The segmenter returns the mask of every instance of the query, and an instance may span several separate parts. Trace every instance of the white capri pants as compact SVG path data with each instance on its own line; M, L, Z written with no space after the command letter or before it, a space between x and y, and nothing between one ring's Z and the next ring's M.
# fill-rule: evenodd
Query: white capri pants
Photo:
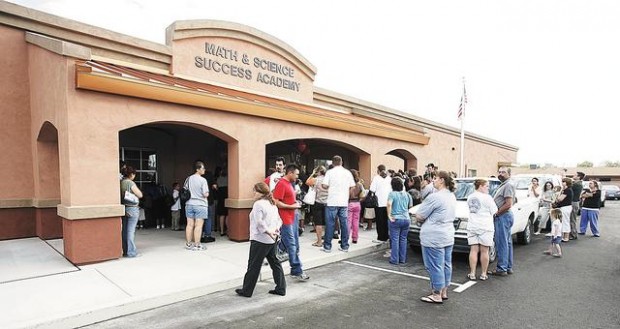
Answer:
M560 209L562 213L562 233L569 233L571 232L570 223L570 217L572 210L572 205L568 205L560 208Z

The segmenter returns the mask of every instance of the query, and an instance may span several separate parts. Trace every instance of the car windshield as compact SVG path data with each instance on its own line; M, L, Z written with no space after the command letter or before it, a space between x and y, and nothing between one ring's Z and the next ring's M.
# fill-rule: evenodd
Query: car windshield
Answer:
M511 178L511 182L515 187L515 189L520 190L527 190L528 188L531 183L532 178L530 177L513 177Z
M620 188L618 186L612 185L605 185L604 184L603 189L612 191L616 191L620 190Z
M467 200L467 197L475 191L474 184L474 180L468 179L464 180L456 180L456 186L455 195L457 200ZM496 180L490 180L489 183L489 195L493 195L495 191L499 186L500 182Z

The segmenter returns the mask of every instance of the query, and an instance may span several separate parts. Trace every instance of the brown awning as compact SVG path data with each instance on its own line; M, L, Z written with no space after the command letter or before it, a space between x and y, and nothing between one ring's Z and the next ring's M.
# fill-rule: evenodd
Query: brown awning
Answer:
M187 105L292 122L393 139L426 145L430 138L423 133L386 122L334 111L326 108L279 99L181 78L169 75L144 71L100 61L76 61L76 88L178 104Z

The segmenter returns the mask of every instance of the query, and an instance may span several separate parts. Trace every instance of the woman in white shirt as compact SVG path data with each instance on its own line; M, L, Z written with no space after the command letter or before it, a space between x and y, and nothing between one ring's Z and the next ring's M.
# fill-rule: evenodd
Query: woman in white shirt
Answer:
M486 280L489 261L489 248L493 246L494 230L493 214L497 212L498 208L493 199L489 194L489 184L487 180L483 179L476 179L474 182L475 192L468 196L467 202L470 212L467 227L468 244L470 245L469 261L470 271L467 277L471 280L476 280L476 269L478 261L478 253L480 253L481 273L480 280Z
M375 208L377 238L374 242L384 243L389 239L388 225L387 202L389 193L392 191L391 182L391 178L387 173L385 165L379 165L377 168L377 175L373 177L369 190L376 194L378 203L378 207Z
M286 293L286 285L285 276L281 265L276 258L276 247L275 242L280 230L282 223L279 214L268 185L262 181L254 185L255 198L256 200L249 215L250 221L250 247L248 265L247 271L244 277L243 287L234 291L239 295L245 297L251 297L257 282L259 276L263 261L266 258L272 270L274 280L276 284L275 289L269 291L270 294L284 296Z

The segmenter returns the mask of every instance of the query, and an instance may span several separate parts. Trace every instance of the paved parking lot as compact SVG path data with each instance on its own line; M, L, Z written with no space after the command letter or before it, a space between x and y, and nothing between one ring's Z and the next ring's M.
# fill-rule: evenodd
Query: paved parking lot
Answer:
M620 324L619 288L617 282L620 271L620 202L608 202L601 214L602 238L594 238L588 235L564 245L564 257L560 259L549 258L541 253L548 246L545 236L535 236L532 244L524 246L515 245L515 275L470 283L466 278L468 258L464 255L454 255L454 271L449 300L442 305L431 305L420 302L419 297L428 293L429 288L419 251L410 252L407 264L403 266L391 266L379 252L309 270L311 280L307 282L294 282L288 277L288 296L282 297L266 294L274 283L262 281L251 299L237 297L233 291L227 291L89 326L93 328L166 328L173 327L196 328L424 328L460 328L469 327L492 328L618 328ZM468 285L461 293L454 292L463 284Z

